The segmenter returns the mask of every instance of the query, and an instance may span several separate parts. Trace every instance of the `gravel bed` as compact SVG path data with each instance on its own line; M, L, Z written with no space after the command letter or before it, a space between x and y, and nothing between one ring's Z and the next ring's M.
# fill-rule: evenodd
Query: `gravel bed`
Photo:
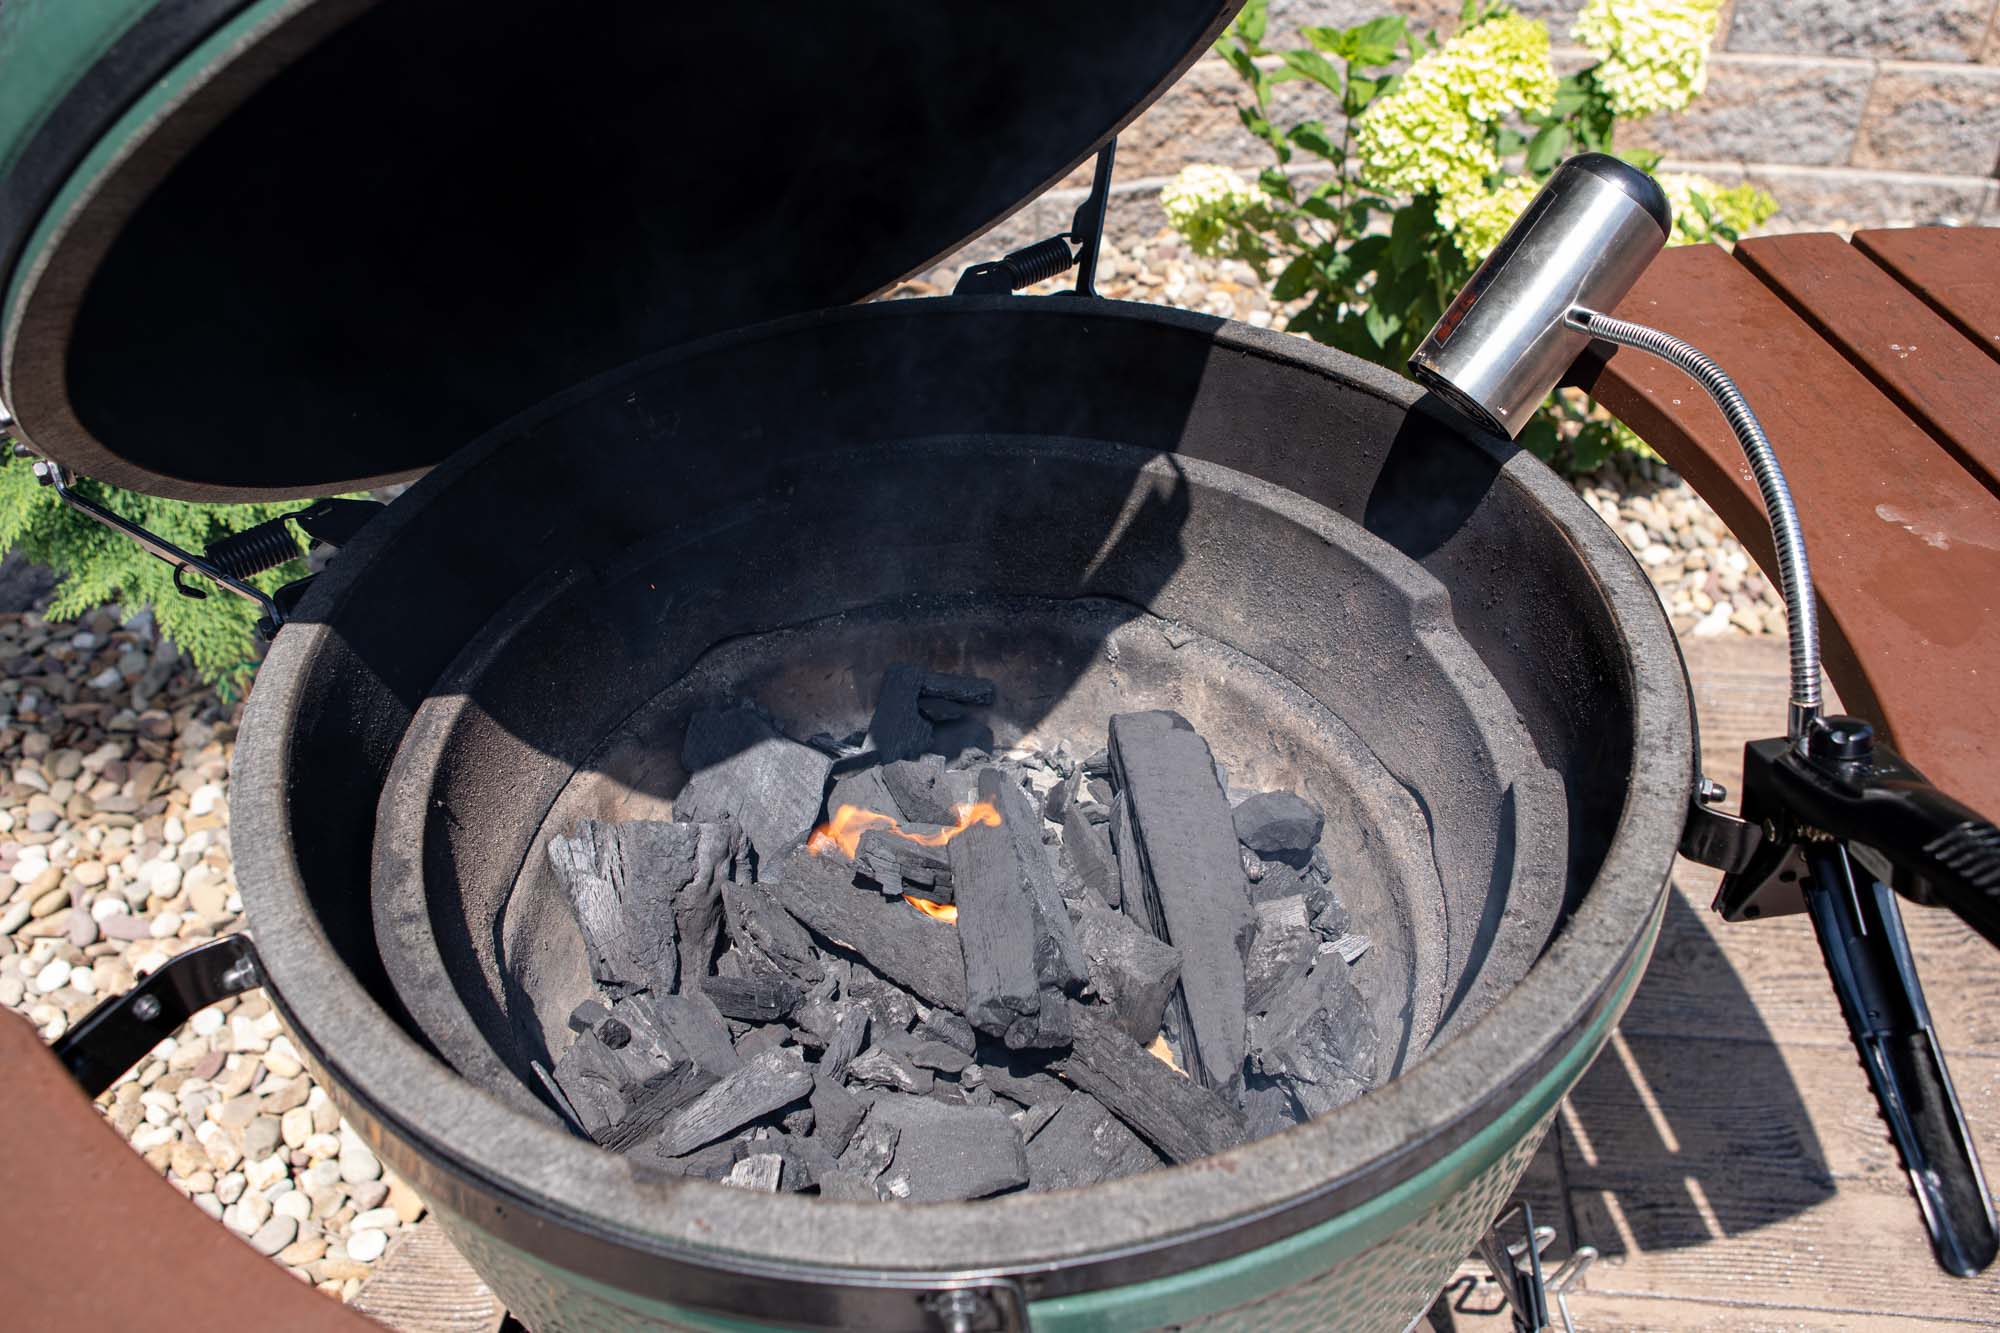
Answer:
M154 632L148 615L123 625L106 610L70 624L49 624L34 610L0 616L0 998L51 1041L105 996L118 993L183 949L241 927L229 851L227 779L238 715ZM108 1120L193 1204L305 1281L343 1299L352 1298L394 1235L423 1217L424 1203L373 1156L306 1071L268 1000L256 991L205 1010L97 1102ZM1580 495L1616 530L1649 572L1678 631L1695 636L1784 632L1780 599L1709 507L1664 463L1626 455L1574 483ZM1099 290L1108 297L1156 301L1268 326L1283 319L1245 264L1193 258L1170 232L1106 249ZM934 286L911 281L892 296L933 294Z

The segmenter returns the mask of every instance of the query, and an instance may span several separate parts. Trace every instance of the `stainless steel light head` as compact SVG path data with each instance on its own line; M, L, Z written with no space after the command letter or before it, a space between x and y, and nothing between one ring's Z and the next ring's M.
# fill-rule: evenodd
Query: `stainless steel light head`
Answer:
M1477 420L1512 439L1592 340L1589 335L1565 321L1574 306L1608 313L1628 292L1668 238L1672 216L1664 193L1651 177L1614 157L1592 153L1570 158L1555 171L1449 307L1408 364L1416 380Z

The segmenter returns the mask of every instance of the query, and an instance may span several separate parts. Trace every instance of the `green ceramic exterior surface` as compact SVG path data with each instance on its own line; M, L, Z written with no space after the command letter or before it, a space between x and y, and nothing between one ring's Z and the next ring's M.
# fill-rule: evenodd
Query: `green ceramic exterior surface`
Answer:
M1034 1333L1131 1333L1168 1326L1214 1330L1400 1330L1419 1318L1500 1210L1542 1142L1560 1102L1601 1051L1645 969L1660 923L1657 909L1610 1005L1532 1089L1454 1152L1385 1193L1285 1240L1241 1256L1150 1282L1034 1303L1029 1310ZM746 1333L771 1327L643 1298L557 1269L449 1214L439 1214L454 1241L517 1318L539 1332L634 1333L638 1330L681 1329L715 1333Z
M4 176L50 113L82 75L152 6L155 0L9 0L0 6L0 179Z

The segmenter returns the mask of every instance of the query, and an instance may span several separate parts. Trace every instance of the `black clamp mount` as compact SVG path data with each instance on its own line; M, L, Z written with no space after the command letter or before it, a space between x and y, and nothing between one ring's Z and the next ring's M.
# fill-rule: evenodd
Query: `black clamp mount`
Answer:
M1094 284L1114 166L1116 137L1107 141L1097 154L1091 191L1075 211L1069 230L1008 254L1001 259L973 265L964 270L954 288L954 295L990 294L1005 295L1053 277L1075 266L1078 270L1073 294L1088 297L1096 295Z

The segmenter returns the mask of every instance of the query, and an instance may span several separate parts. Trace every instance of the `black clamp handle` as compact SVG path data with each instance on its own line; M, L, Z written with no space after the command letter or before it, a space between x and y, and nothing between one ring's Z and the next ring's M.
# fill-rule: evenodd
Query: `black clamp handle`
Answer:
M180 953L147 976L130 990L101 1002L54 1043L53 1050L88 1096L98 1096L200 1010L220 1000L263 985L263 973L250 937L241 933L224 936Z

